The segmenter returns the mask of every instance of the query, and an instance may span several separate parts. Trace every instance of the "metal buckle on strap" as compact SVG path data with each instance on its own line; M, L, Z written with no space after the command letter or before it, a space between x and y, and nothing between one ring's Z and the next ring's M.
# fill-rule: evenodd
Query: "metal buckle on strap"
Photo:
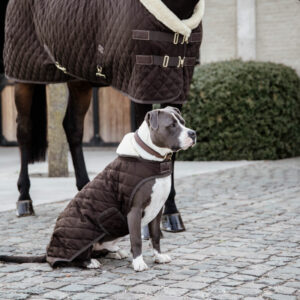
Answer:
M187 36L183 36L183 38L181 44L187 43L188 45L189 41L189 38Z
M65 73L66 75L67 73L67 69L65 67L61 66L59 62L58 63L56 60L55 65L57 68L58 69Z
M102 73L103 68L99 66L97 66L97 71L96 75L97 77L101 77L106 78L106 75Z
M176 44L174 45L178 44L179 40L179 33L175 33L174 36L173 40L173 44Z
M167 55L165 55L163 61L163 67L166 68L167 68L169 64L169 60L171 58Z
M164 160L170 161L172 158L173 153L171 152L172 153L168 153L164 156Z
M178 56L179 61L178 62L177 68L183 67L182 68L184 67L185 57L182 58L181 56Z

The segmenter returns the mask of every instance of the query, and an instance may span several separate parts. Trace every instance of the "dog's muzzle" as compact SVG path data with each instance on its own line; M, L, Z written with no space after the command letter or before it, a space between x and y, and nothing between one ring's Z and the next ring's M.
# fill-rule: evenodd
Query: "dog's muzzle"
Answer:
M188 136L192 139L194 145L196 142L197 136L195 131L193 130L189 130L188 132Z

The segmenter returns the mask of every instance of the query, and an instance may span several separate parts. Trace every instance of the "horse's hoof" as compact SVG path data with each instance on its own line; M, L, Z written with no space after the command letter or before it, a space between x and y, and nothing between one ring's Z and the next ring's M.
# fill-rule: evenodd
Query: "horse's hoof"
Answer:
M35 213L32 205L32 201L30 200L21 200L17 202L17 206L16 215L19 217L31 216L35 215Z
M185 231L185 229L180 213L176 213L174 214L166 214L162 216L162 230L170 232L178 232Z
M149 240L150 238L149 228L147 224L146 226L143 226L142 229L141 235L143 240Z

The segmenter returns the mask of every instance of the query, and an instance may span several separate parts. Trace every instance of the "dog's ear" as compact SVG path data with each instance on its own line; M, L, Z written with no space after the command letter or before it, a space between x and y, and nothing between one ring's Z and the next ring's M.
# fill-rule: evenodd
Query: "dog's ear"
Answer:
M179 109L175 107L169 106L168 106L164 109L169 110L171 110L179 114L180 116L181 114L181 113Z
M167 110L169 110L169 112L173 113L179 120L181 124L185 124L185 120L183 118L181 114L181 112L178 108L170 106L168 106L164 109Z
M154 130L157 130L158 128L158 120L159 110L153 110L149 112L148 112L145 117L145 119L149 127L150 127Z

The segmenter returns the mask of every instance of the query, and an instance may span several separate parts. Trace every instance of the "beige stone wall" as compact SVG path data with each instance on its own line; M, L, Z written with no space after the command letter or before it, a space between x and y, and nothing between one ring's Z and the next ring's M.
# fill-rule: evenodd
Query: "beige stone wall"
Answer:
M283 63L293 67L297 70L298 74L300 74L300 0L256 0L257 42L257 59L262 61L269 60L276 62Z
M296 69L300 76L300 0L253 0L253 6L255 6L255 14L253 24L256 35L255 45L256 53L252 56L261 61L271 61L288 65ZM207 63L215 61L226 60L234 58L245 58L239 54L237 48L239 44L238 35L238 27L244 24L238 24L238 20L243 22L243 18L238 18L238 13L243 13L243 11L238 12L237 7L237 3L244 4L242 0L206 0L206 10L203 22L204 30L204 37L201 52L202 63ZM251 7L251 0L248 1ZM246 6L241 8L246 9ZM247 52L245 56L247 59Z
M203 24L204 35L201 50L201 62L206 63L223 60L232 59L236 57L236 47L237 43L236 38L236 34L237 30L236 25L236 0L206 0L206 9Z

